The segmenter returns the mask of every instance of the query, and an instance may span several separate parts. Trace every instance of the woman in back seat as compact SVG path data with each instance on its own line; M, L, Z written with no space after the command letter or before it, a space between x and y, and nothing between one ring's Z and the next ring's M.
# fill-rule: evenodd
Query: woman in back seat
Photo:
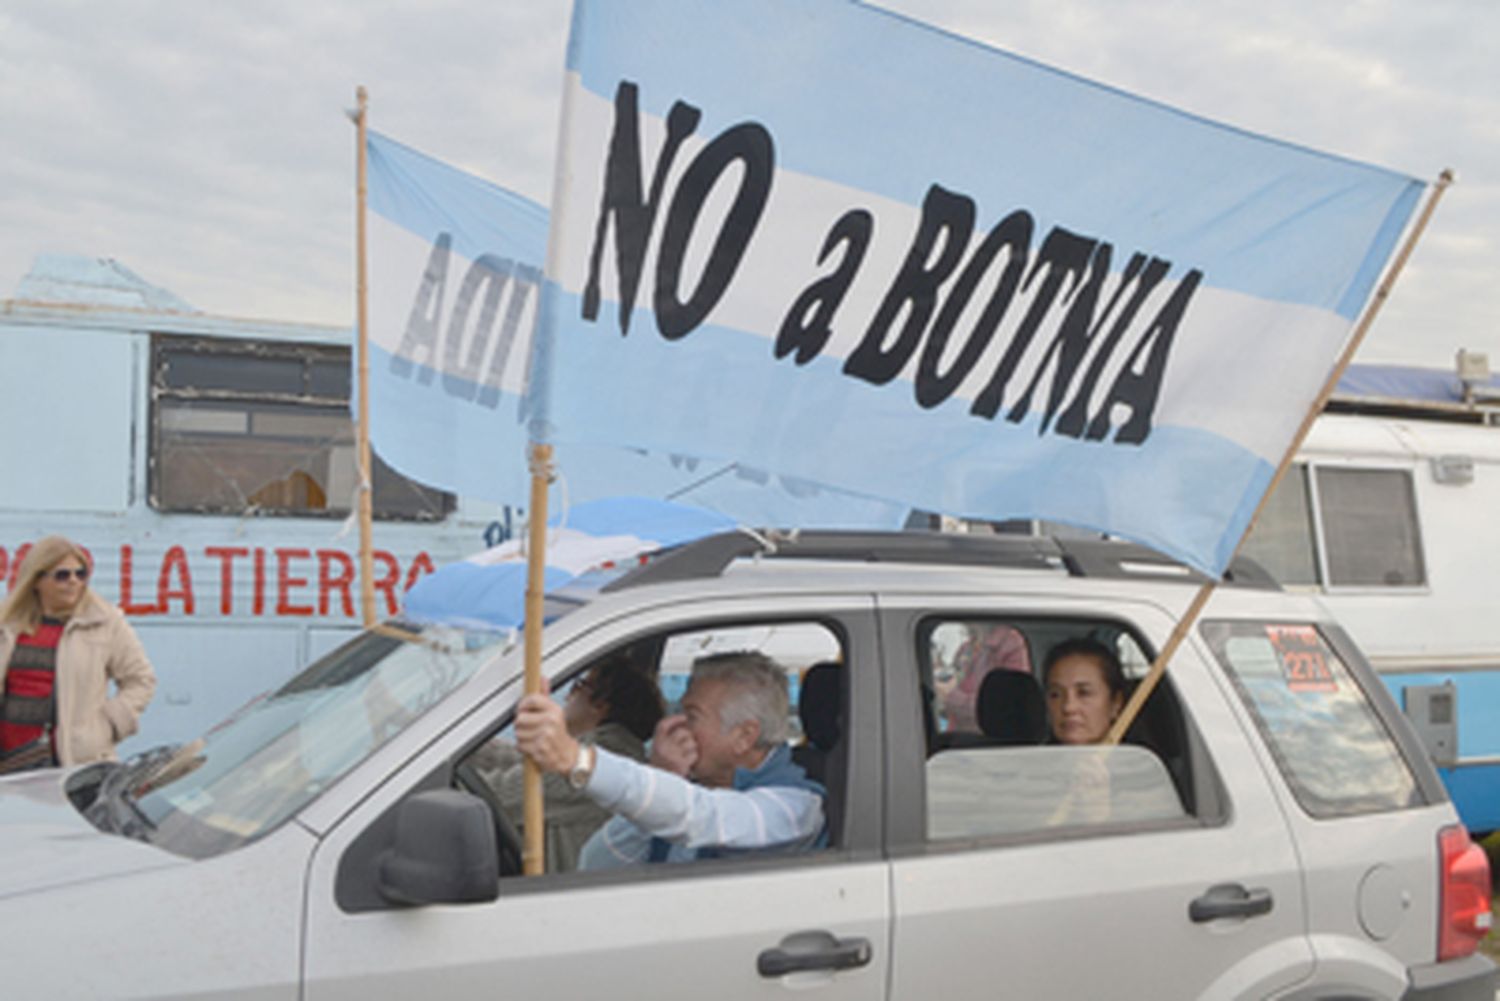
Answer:
M1102 743L1124 706L1126 681L1120 659L1110 648L1093 639L1081 637L1064 641L1050 650L1044 664L1045 692L1053 740L1065 745L1093 745ZM1079 756L1067 781L1067 790L1049 820L1049 824L1096 823L1109 819L1111 796L1109 765L1101 755Z
M1064 641L1049 652L1044 665L1045 691L1052 734L1056 742L1064 744L1094 744L1102 742L1123 708L1125 697L1126 679L1118 656L1105 645L1093 639L1080 637Z

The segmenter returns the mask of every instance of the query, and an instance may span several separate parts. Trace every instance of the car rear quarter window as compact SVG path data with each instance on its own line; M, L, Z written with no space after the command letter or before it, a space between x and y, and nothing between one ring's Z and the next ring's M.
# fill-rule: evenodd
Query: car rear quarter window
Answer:
M1416 778L1359 681L1314 624L1259 621L1207 621L1201 631L1249 709L1301 808L1315 818L1329 818L1400 809L1424 803Z

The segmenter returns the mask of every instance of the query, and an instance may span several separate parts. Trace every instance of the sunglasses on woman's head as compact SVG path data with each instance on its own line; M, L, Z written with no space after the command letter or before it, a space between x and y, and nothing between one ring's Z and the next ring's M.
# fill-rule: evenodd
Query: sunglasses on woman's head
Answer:
M89 575L89 570L86 568L59 568L51 571L50 575L53 580L60 583L65 583L74 577L81 582L86 581Z

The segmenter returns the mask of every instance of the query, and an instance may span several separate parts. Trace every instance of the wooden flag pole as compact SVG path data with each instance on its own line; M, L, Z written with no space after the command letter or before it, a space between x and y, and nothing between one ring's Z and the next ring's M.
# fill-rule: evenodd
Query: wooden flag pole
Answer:
M372 469L369 428L369 348L366 215L367 207L367 90L360 85L357 89L357 278L357 390L358 400L356 446L359 479L357 502L360 547L361 601L363 624L367 629L377 623L373 579L372 505Z
M531 442L528 451L530 477L530 507L527 516L527 586L525 594L524 649L524 695L543 692L542 645L548 488L553 478L553 446L535 440L547 437L545 415L529 412ZM523 835L522 858L523 874L529 877L545 873L544 802L541 771L530 757L523 758ZM553 275L562 273L560 234L567 201L562 197L569 168L568 142L574 97L564 74L557 154L554 164L552 207L545 274ZM527 381L527 395L550 382L547 368L538 362L551 352L543 349L550 336L549 310L543 307L538 318Z
M528 513L527 584L525 596L524 651L524 694L540 694L543 690L541 665L546 532L548 489L553 474L551 445L533 443L530 447L530 505ZM523 760L523 813L524 843L522 855L523 872L527 877L545 872L544 811L541 771L529 756Z
M1235 548L1235 553L1242 546L1290 467L1295 457L1348 367L1434 212L1438 201L1454 179L1453 169L1443 169L1416 220L1407 235L1316 399L1305 415ZM1209 580L1199 590L1158 655L1113 724L1105 739L1106 745L1118 744L1163 675L1167 664L1174 655L1216 588L1218 580Z

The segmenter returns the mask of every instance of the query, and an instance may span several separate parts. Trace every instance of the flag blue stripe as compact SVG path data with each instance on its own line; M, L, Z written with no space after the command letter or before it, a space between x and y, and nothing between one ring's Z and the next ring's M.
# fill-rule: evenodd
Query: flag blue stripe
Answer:
M564 448L580 442L632 441L649 450L670 449L676 431L659 420L658 411L631 405L630 400L590 390L604 379L615 385L650 385L654 407L691 417L695 442L705 456L734 457L781 473L836 483L856 483L870 495L897 498L921 509L986 519L1039 518L1112 533L1128 525L1130 537L1205 570L1226 563L1273 471L1273 465L1236 443L1204 430L1158 425L1141 446L1121 446L1038 433L1035 413L1018 424L974 418L957 398L916 415L909 382L875 387L842 374L840 362L822 357L795 371L799 390L788 395L783 382L791 361L773 362L770 340L724 327L705 325L683 340L668 342L655 334L649 315L642 310L628 337L581 321L564 320L557 329L559 355L569 359L569 377L553 386L558 412L570 414ZM824 447L823 428L857 429L857 444L835 449ZM564 317L578 317L578 300L550 287ZM664 369L694 374L665 383L658 374ZM754 401L747 406L724 406L725 400Z
M553 520L554 525L565 523L568 528L596 537L624 536L629 535L655 542L664 547L672 546L720 532L732 530L735 526L733 520L715 512L641 497L618 497L605 502L585 505Z
M702 507L705 519L728 515L751 527L900 529L910 506L756 471L750 466L665 454L648 456L641 450L574 442L557 446L555 464L567 483L567 496L578 503L628 492L652 495ZM529 474L524 457L524 437L516 415L520 398L505 393L496 411L447 395L440 374L416 366L410 379L389 376L392 355L372 343L371 413L373 447L382 460L405 476L472 495L524 507L529 493ZM579 526L597 535L620 534L606 525L589 523ZM433 374L430 386L419 382L423 371ZM639 510L629 516L640 520Z
M488 252L541 269L545 261L549 222L548 210L536 202L432 158L373 131L369 135L368 205L371 210L417 235L430 245L442 231L452 234L454 250L471 261Z
M514 394L501 394L499 405L493 410L453 396L444 389L444 375L426 366L414 366L410 378L391 375L394 356L376 344L370 343L371 443L381 459L408 478L465 494L524 506L529 492L529 474L525 462L526 433L517 416L520 398ZM465 383L471 395L479 389L474 383Z

